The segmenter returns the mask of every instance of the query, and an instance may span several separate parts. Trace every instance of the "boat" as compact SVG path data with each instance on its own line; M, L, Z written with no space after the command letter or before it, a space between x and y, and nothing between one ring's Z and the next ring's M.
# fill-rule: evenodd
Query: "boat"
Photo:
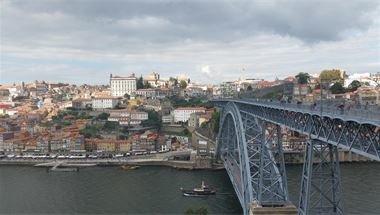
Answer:
M139 168L139 166L124 165L120 167L124 170L134 170Z
M216 193L216 191L215 190L210 188L206 185L205 184L203 180L200 188L194 188L191 190L185 190L181 188L182 191L184 196L189 197L206 197L210 195L215 195Z
M55 167L48 169L49 172L79 172L79 168L53 168Z

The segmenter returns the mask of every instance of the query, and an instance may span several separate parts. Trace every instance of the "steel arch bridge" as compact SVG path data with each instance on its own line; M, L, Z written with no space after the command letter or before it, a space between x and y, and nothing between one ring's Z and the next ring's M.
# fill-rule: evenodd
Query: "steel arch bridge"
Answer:
M352 151L374 160L380 161L380 111L354 110L345 111L330 106L310 106L299 104L278 103L244 99L222 99L212 101L221 109L220 128L218 136L217 156L222 160L233 185L245 215L250 214L253 204L263 207L283 207L289 203L286 175L282 143L281 129L285 128L309 137L309 140L306 145L298 210L298 214L343 214L343 209L341 199L340 178L338 148Z

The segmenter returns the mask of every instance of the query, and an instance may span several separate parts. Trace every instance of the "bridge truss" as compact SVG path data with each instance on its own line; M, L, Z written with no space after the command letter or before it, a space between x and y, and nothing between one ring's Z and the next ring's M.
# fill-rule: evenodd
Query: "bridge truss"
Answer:
M248 215L252 202L264 207L276 207L285 205L289 202L282 143L281 128L287 128L309 137L309 141L306 145L299 204L299 214L342 214L339 162L337 154L338 148L349 150L375 160L380 160L380 117L377 125L377 121L358 119L354 117L343 117L335 113L323 113L300 106L294 106L288 107L283 104L271 104L242 100L220 100L214 102L222 108L218 141L218 155L223 161L243 209L244 213ZM312 165L315 161L319 165Z

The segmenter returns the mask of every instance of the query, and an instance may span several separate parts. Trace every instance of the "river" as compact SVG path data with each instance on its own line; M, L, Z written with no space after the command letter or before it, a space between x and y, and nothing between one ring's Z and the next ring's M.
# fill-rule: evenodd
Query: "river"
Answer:
M48 172L43 168L38 168L22 166L0 166L0 214L11 214L30 213L69 214L79 213L96 214L114 214L118 213L139 214L183 214L189 208L206 207L211 214L242 214L241 208L228 177L225 171L192 171L180 170L164 167L143 167L137 170L126 171L116 167L95 167L83 169L78 172ZM341 165L342 181L344 199L343 203L346 214L379 214L380 204L380 163L353 163ZM198 185L202 179L217 188L219 194L205 198L198 198L182 197L180 187L189 188ZM293 202L297 203L300 177L302 166L298 165L287 166L288 181L290 197Z

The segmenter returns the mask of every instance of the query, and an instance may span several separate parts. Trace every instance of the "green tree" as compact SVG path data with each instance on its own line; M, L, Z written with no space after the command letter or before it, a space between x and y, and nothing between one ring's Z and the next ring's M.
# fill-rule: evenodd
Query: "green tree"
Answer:
M143 89L144 88L144 84L142 74L137 80L136 84L136 88L139 89Z
M97 116L97 119L100 120L107 120L110 115L110 114L103 112Z
M79 133L84 136L86 137L84 138L101 138L101 136L99 134L99 129L95 126L91 126L87 125L84 129L81 129Z
M344 79L341 76L341 71L336 69L333 69L329 70L323 70L320 74L319 78L321 79L319 80L336 81L341 81Z
M190 131L186 128L183 130L183 134L186 136L187 136L191 135Z
M345 93L345 89L341 83L339 82L337 82L333 84L330 88L331 93L336 94L338 94Z
M252 91L252 86L250 84L247 88L247 91Z
M106 121L103 126L103 130L108 131L114 131L118 129L119 127L119 123L117 122Z
M185 89L187 86L187 82L183 80L181 80L180 83L180 88Z
M151 88L151 84L147 81L144 81L143 88L146 89Z
M161 118L158 112L157 112L153 110L148 110L148 120L143 121L142 124L145 127L155 127L159 129L161 128Z
M171 77L170 76L169 81L173 86L177 86L178 84L178 80L175 78Z
M307 73L299 72L301 73L299 73L295 76L297 79L298 84L307 84L310 80L310 75Z
M352 81L349 85L348 88L352 93L352 91L356 91L360 86L361 88L361 82L357 80Z
M220 116L220 112L215 112L212 114L212 118L211 120L213 124L213 130L214 134L218 134L219 130Z

